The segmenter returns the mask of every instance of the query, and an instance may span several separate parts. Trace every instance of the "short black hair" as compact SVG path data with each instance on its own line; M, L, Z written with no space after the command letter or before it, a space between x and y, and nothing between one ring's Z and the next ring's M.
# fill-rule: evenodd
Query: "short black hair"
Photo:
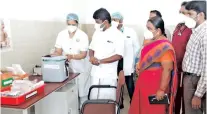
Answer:
M187 3L186 8L188 10L193 10L198 13L199 13L203 12L205 16L205 20L206 18L206 1L202 0L204 1L191 1Z
M99 8L101 9L96 10L93 15L93 19L99 19L103 21L107 20L109 23L110 25L111 23L111 16L109 12L104 8Z
M161 11L156 10L152 10L152 11L149 12L151 13L155 13L156 15L157 16L162 18L162 16L160 12Z
M186 6L188 2L184 1L185 2L182 2L181 6Z
M164 22L162 18L158 16L156 16L151 18L147 21L150 22L154 25L154 26L156 29L160 29L163 35L166 36L165 30L165 26Z

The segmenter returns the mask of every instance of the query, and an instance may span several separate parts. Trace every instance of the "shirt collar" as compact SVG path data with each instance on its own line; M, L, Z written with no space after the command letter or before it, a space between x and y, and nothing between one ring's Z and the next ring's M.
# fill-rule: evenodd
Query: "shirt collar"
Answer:
M207 20L205 20L202 24L197 27L193 29L192 30L193 33L201 31L203 28L207 26Z

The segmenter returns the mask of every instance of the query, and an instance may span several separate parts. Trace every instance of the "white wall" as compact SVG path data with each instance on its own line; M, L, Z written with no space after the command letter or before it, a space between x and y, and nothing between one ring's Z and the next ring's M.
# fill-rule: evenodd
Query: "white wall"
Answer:
M152 10L156 10L160 11L163 17L164 22L165 20L165 25L166 27L170 32L172 34L178 22L177 18L179 14L179 10L182 2L185 1L190 1L188 0L73 0L72 5L73 3L73 11L77 12L79 15L82 23L87 24L92 24L94 23L93 16L94 11L102 7L107 9L110 13L117 12L117 11L122 13L124 17L124 24L127 26L133 26L135 29L139 38L140 42L142 42L143 38L143 32L145 28L147 20L148 20L149 16L149 12Z
M63 21L65 20L65 16L71 11L72 11L72 0L1 0L0 3L1 3L0 12L0 18L6 18L22 20L33 20L50 21L59 20Z
M169 28L172 34L173 28L177 23L175 21L177 15L180 7L180 5L183 0L147 0L149 1L141 0L0 0L1 7L0 8L0 18L4 18L11 19L11 31L13 47L13 51L1 53L1 67L8 66L13 63L17 63L21 64L26 71L31 71L32 67L36 64L40 64L41 60L40 61L41 56L48 53L50 49L54 45L56 37L59 31L65 27L65 19L67 14L71 12L77 13L80 19L80 23L85 24L90 24L90 27L85 28L91 28L94 21L92 17L95 10L99 9L100 7L104 7L111 13L117 11L121 12L124 16L124 24L134 27L139 37L140 43L142 40L143 32L143 28L144 28L149 15L149 11L155 9L160 10L162 14L167 27ZM89 29L85 31L90 31Z
M55 42L58 32L65 28L65 19L66 15L72 11L72 5L70 0L0 0L1 7L0 8L0 18L6 18L11 20L11 37L13 45L13 51L4 52L0 53L1 55L1 59L0 64L1 62L1 68L8 66L14 63L22 65L23 69L27 72L31 72L32 68L37 64L41 64L41 56L49 53L50 49L54 47Z
M178 14L180 7L181 3L185 0L74 0L73 3L73 10L77 12L78 12L81 17L81 21L84 23L94 23L92 16L95 10L102 7L107 9L110 13L117 11L121 12L124 16L125 19L124 20L125 24L132 24L145 25L146 20L148 19L150 10L154 10L155 9L160 11L161 12L166 23L166 25L174 25L178 23L175 21L176 17Z
M101 7L103 7L107 9L110 13L117 11L121 12L124 16L124 20L126 24L132 24L145 25L145 23L149 16L149 11L155 9L160 10L166 23L166 25L174 25L177 23L175 20L178 14L179 9L181 4L184 0L1 0L0 3L2 4L0 8L0 17L24 20L46 20L44 21L53 20L60 20L64 21L67 14L71 12L74 12L78 14L82 23L87 23L91 24L94 23L92 16L95 10L96 10Z

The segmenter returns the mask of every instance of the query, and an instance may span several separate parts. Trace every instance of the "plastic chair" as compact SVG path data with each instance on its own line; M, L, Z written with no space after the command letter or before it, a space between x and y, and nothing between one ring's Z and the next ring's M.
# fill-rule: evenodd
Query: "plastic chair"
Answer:
M88 96L88 100L84 102L81 110L81 114L115 114L117 112L117 114L120 114L120 109L119 107L122 101L121 102L122 95L123 97L123 92L124 88L125 80L124 72L122 70L119 74L119 78L118 80L117 87L108 85L94 85L90 87ZM109 99L90 99L91 90L95 88L112 88L116 89L116 101ZM117 111L114 111L116 110L117 108Z

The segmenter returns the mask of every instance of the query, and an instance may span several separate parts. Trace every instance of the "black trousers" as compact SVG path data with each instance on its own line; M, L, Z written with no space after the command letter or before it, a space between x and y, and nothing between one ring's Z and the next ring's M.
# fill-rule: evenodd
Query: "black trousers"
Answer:
M135 87L133 79L133 72L131 75L127 76L125 76L125 81L129 95L130 99L130 104L133 96L133 95ZM123 57L120 61L119 59L117 70L117 75L119 75L119 73L122 69L123 71ZM122 98L122 104L123 102L123 96Z
M135 87L133 77L133 73L129 76L125 76L125 81L129 95L130 99L130 104L131 102L133 95Z

